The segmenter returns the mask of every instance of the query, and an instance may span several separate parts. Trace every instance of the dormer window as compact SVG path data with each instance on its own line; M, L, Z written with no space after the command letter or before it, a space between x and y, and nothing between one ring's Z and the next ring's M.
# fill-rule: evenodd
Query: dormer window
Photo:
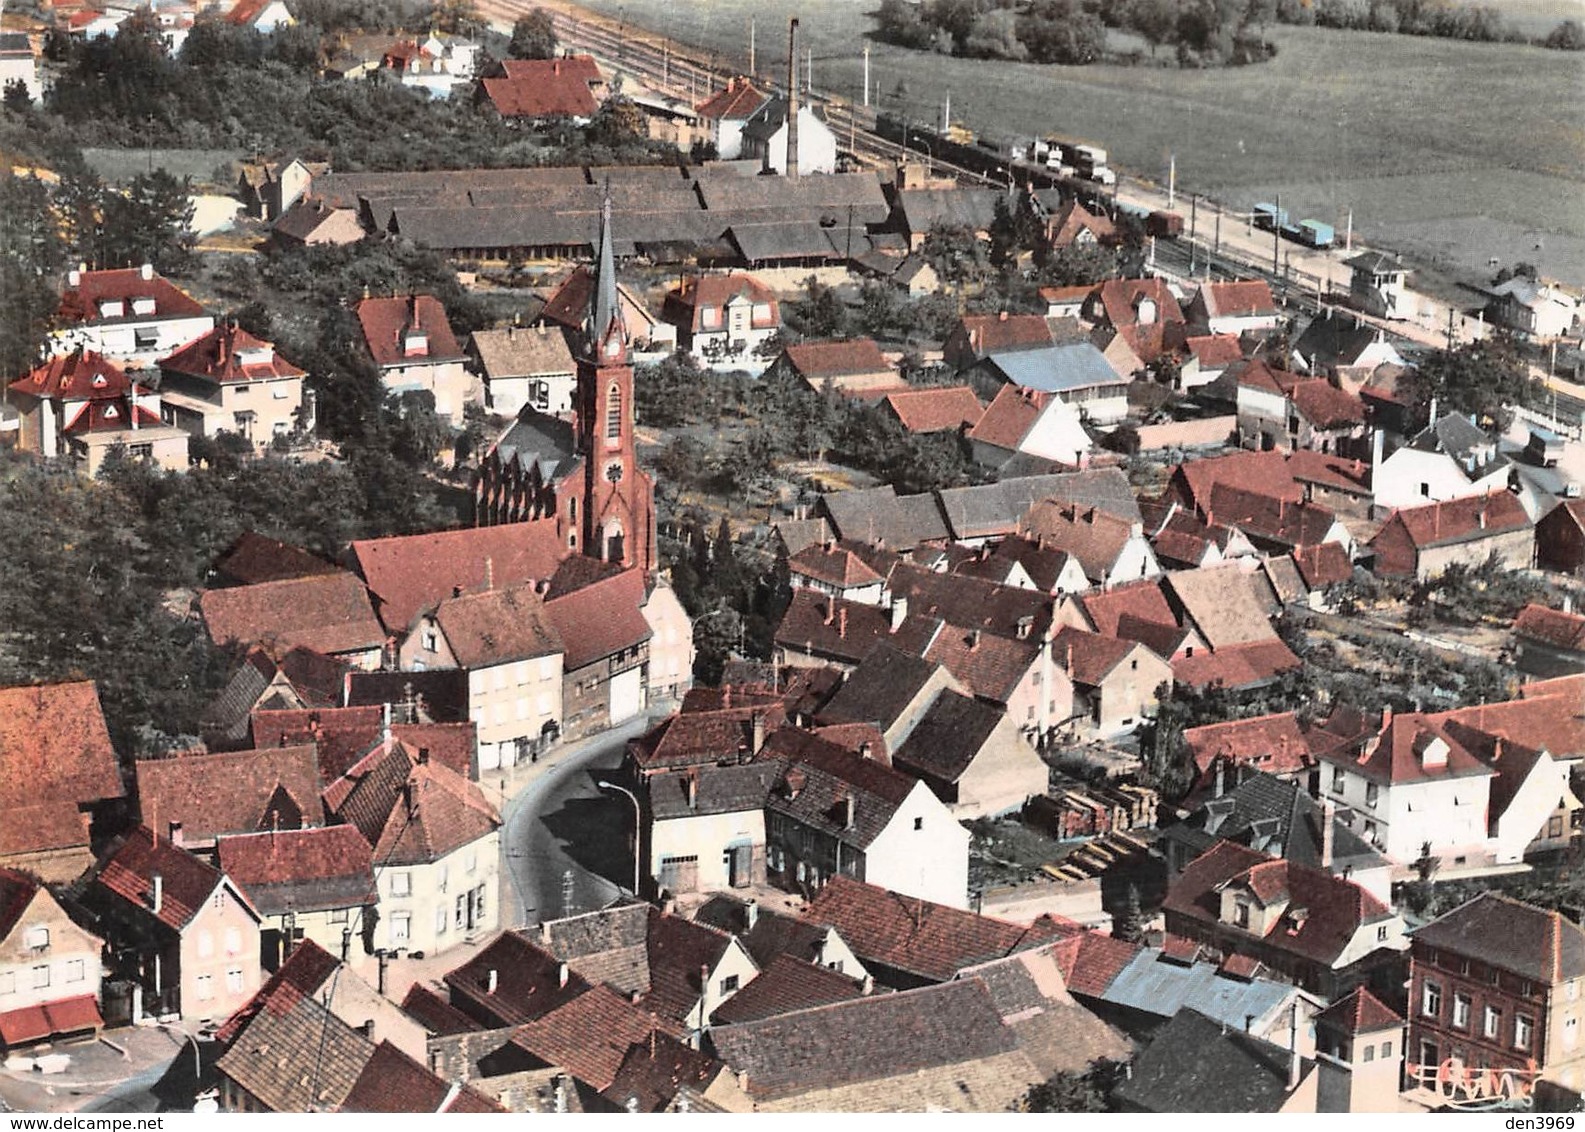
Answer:
M116 318L124 316L124 302L118 300L105 300L100 303L100 317L105 318Z
M273 347L267 345L260 347L252 347L236 351L235 355L237 363L242 366L265 365L271 364L273 360Z
M1234 906L1234 921L1235 925L1241 928L1248 929L1250 925L1250 909L1248 904L1242 901L1237 901Z
M25 938L26 947L31 951L40 952L48 949L50 942L50 929L46 926L32 926L27 930Z
M711 306L700 307L700 323L702 327L708 329L719 328L721 324L721 313L719 308Z
M117 419L119 415L117 407L113 405L105 406L104 415L107 420Z
M405 357L416 357L427 356L429 352L427 334L417 331L409 331L404 335L403 344L403 352Z
M93 376L92 385L96 388L103 388L108 384L105 374L100 373Z
M134 315L152 315L156 313L156 300L151 297L139 297L132 300L132 307Z

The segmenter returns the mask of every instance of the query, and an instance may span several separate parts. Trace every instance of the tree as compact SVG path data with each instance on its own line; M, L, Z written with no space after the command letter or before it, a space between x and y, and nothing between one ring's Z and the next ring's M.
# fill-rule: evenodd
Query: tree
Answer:
M643 144L646 134L643 114L632 100L620 96L607 99L596 111L585 131L585 138L590 145L606 146L612 148Z
M0 379L10 380L20 376L33 364L59 302L54 286L67 261L67 251L53 207L49 188L35 177L9 176L0 181L0 294L6 297L0 304Z
M850 337L852 329L852 320L846 305L834 289L822 283L813 275L804 280L804 297L784 306L784 317L787 327L803 337L813 339L840 339Z
M105 192L103 199L103 259L107 264L133 266L149 263L162 273L179 273L186 269L196 239L190 226L194 214L190 178L178 180L163 169L133 177L125 193Z
M21 79L14 79L7 82L4 87L3 95L0 99L0 104L8 111L18 114L25 115L32 109L32 103L26 83Z
M942 280L958 285L983 280L989 272L989 262L986 249L972 229L965 225L954 225L938 222L931 226L919 253L932 265Z
M1513 406L1530 404L1537 395L1538 384L1510 340L1496 336L1448 350L1435 351L1426 357L1418 368L1409 371L1407 388L1419 425L1427 422L1430 401L1435 397L1441 410L1474 415L1483 425L1504 431L1511 422Z
M1111 1095L1126 1074L1123 1063L1098 1058L1083 1074L1066 1071L1058 1072L1041 1084L1033 1086L1016 1106L1023 1112L1096 1113L1111 1111Z
M551 59L557 56L559 45L551 13L536 7L515 21L507 51L508 57L515 59Z
M1585 50L1585 27L1577 20L1569 19L1563 21L1548 34L1543 41L1544 46L1552 49L1574 51Z
M1128 10L1130 26L1146 40L1154 57L1158 47L1172 40L1176 31L1177 6L1173 0L1134 0Z
M1112 934L1118 939L1131 943L1142 942L1145 936L1146 920L1141 905L1140 893L1137 884L1131 882L1127 887L1124 905L1118 918Z
M962 53L973 58L1003 59L1021 61L1028 57L1028 50L1020 40L1017 15L1011 9L998 9L982 13L974 19L963 42Z

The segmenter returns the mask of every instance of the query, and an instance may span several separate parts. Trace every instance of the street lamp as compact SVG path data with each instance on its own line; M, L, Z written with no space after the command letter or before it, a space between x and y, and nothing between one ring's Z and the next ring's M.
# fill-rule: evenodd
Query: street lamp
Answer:
M642 818L640 804L635 794L628 789L605 780L599 780L596 784L599 789L618 792L626 795L633 804L635 813L634 844L634 870L632 891L636 897L640 896L640 877L641 867L640 863Z

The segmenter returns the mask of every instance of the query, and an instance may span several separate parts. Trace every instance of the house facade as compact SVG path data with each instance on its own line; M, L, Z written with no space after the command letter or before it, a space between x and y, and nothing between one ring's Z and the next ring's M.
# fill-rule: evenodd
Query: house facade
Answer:
M434 411L457 428L462 424L464 407L469 401L482 399L476 393L477 380L465 369L466 356L456 342L443 306L434 296L417 295L362 299L355 308L369 353L379 369L383 388L389 393L427 392L434 397Z
M771 338L779 332L781 324L778 301L770 289L752 276L737 273L691 277L667 294L662 317L677 327L680 345L700 361L706 363L753 356Z
M89 349L80 347L68 354L59 354L8 386L21 420L18 447L46 458L69 458L80 471L95 477L109 454L118 448L131 458L145 460L167 470L185 470L188 465L187 433L161 422L160 398L144 389L113 362Z
M160 414L163 421L194 435L212 437L223 431L238 434L261 451L295 431L310 431L313 422L303 416L305 372L277 354L273 344L256 338L232 322L207 334L160 361Z
M35 878L12 869L0 868L0 1047L8 1052L40 1041L97 1031L104 1025L99 1010L102 939L74 924L48 889Z
M80 267L69 272L56 318L57 329L51 333L52 349L61 354L84 348L119 362L146 366L214 329L215 322L200 304L145 264L141 268L89 271Z

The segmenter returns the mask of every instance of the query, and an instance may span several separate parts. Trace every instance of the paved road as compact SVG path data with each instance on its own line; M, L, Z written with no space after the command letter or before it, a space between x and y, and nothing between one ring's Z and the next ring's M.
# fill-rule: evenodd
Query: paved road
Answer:
M571 912L589 911L604 906L630 888L632 881L631 833L634 807L627 798L598 790L596 780L609 777L621 764L626 740L644 732L650 722L642 717L554 754L542 764L544 769L527 783L503 806L502 866L508 883L503 886L503 926L527 926ZM570 899L564 897L564 877L570 870L573 878Z

